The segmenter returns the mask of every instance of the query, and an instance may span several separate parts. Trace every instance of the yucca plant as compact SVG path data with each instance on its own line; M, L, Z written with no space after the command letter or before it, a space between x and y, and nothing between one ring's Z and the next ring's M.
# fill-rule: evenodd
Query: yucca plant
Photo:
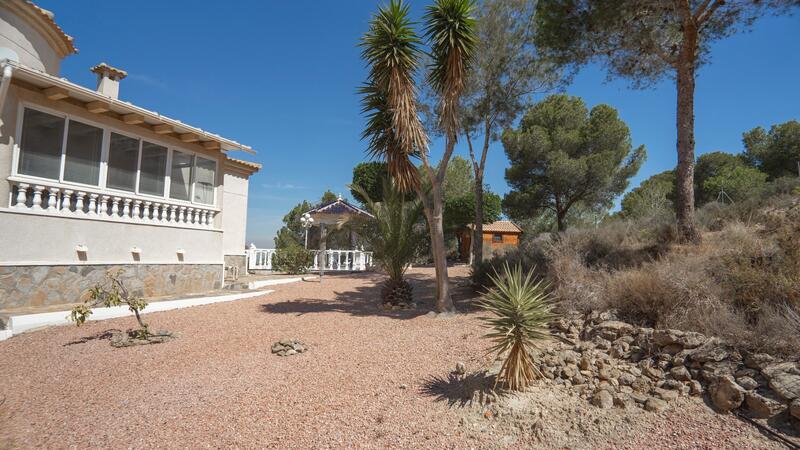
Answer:
M503 381L509 390L522 390L541 374L535 366L530 352L541 342L549 338L549 323L557 317L548 284L541 280L535 280L533 270L525 274L519 265L512 268L505 264L502 276L496 272L490 276L494 285L477 304L492 315L482 318L485 326L491 330L485 337L494 342L488 351L505 357L497 378L496 383Z

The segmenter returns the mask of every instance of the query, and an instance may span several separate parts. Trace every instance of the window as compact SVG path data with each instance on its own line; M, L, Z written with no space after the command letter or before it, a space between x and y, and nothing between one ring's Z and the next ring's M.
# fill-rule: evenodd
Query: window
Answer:
M215 161L198 157L196 159L194 195L194 201L199 203L210 204L214 203L215 170L216 166Z
M84 184L99 185L100 164L103 134L103 130L77 121L70 120L68 124L67 141L65 155L64 180Z
M107 187L117 189L134 192L136 184L136 177L138 164L139 140L118 134L112 132L110 137L107 182Z
M24 114L20 150L18 172L22 174L54 179L59 179L65 119L30 109L25 109Z
M76 183L203 204L212 206L215 202L217 160L127 136L73 119L43 112L25 107L23 111L18 160L16 173L71 183ZM170 186L167 190L167 176L170 176Z
M192 155L176 151L173 151L172 160L170 191L170 198L189 201L190 197L190 191L193 159Z
M150 143L145 141L142 144L139 187L139 193L162 196L164 195L167 153L167 148L156 144Z
M502 234L496 233L492 235L492 242L495 243L501 243L503 242L503 238Z

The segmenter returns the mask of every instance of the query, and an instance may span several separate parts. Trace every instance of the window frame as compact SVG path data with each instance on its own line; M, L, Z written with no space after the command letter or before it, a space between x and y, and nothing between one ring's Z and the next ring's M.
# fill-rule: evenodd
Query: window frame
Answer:
M493 233L492 236L492 243L496 244L499 243L503 243L503 234L501 233Z
M73 186L77 189L98 190L112 195L127 196L133 195L157 201L216 208L218 191L220 162L218 158L214 158L202 153L172 144L161 139L153 139L113 125L104 124L82 116L61 111L26 101L20 101L18 106L15 142L12 155L11 176L51 182L55 181L60 184ZM22 151L21 142L25 109L29 109L65 119L61 147L58 179L54 179L19 173L19 161ZM98 184L94 185L64 180L64 175L69 124L71 119L103 130ZM112 132L138 141L137 161L134 191L111 188L107 186L110 151L110 141ZM167 153L163 192L160 196L151 194L141 193L139 187L141 176L142 150L144 141L167 148ZM171 178L171 169L174 151L192 156L192 171L190 183L190 193L188 201L170 198ZM196 162L198 157L214 163L214 177L212 203L194 202Z

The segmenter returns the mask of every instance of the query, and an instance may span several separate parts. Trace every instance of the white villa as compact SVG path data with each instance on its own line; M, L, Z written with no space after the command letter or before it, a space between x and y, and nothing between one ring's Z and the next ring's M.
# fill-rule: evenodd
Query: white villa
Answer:
M110 269L123 268L125 283L140 296L156 296L203 292L222 287L226 266L245 271L245 234L249 177L262 166L228 156L229 151L253 152L252 148L119 99L120 83L127 73L103 63L90 69L98 76L96 89L86 88L59 77L61 59L77 52L72 39L55 23L53 14L26 0L1 0L0 5L0 181L0 312L52 307L75 302Z

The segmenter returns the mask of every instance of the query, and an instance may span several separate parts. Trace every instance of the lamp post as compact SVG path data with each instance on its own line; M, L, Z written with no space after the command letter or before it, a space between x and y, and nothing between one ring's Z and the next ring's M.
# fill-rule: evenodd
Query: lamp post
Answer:
M305 231L305 247L307 250L308 240L308 232L309 228L313 225L314 220L310 215L309 213L305 213L300 217L301 224Z

